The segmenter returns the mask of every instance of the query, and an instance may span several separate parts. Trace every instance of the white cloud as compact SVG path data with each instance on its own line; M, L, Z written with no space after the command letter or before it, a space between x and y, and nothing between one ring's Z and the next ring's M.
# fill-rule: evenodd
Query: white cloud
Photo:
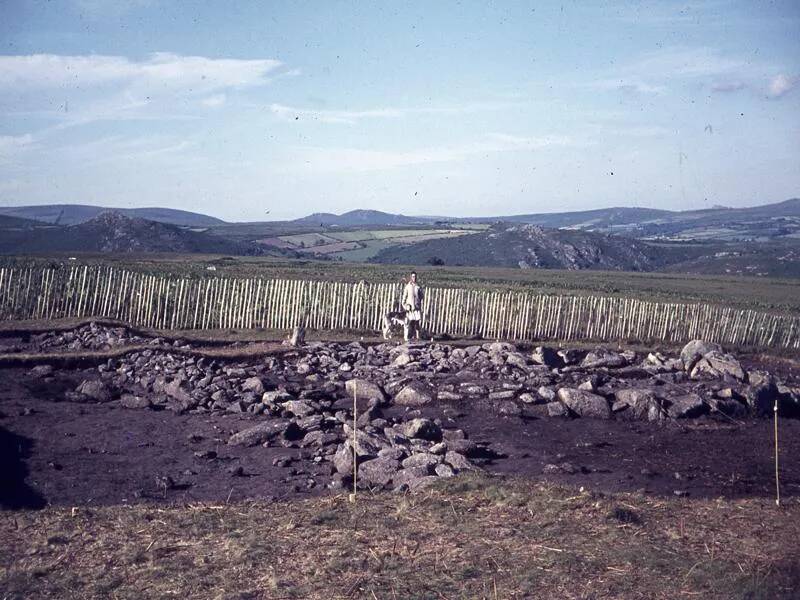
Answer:
M638 59L621 67L622 72L639 76L646 79L675 78L688 78L701 77L739 71L751 64L746 61L736 58L723 55L716 49L709 47L678 47L665 48L658 51L647 53Z
M737 79L726 81L718 81L711 85L711 92L722 93L729 93L739 91L747 88L749 86L744 82Z
M796 77L790 77L784 74L780 74L773 77L769 82L767 90L767 95L772 98L778 98L786 94L796 86L800 78Z
M601 90L617 90L642 94L657 94L665 92L667 88L663 85L658 85L642 81L625 78L617 79L602 79L591 82L590 87Z
M207 92L223 88L259 85L268 82L267 75L282 65L280 61L269 59L217 59L198 56L184 56L170 53L156 52L143 61L133 61L125 57L101 55L69 56L46 54L15 56L0 56L0 88L50 88L54 87L73 88L98 86L115 82L125 82L134 87L149 87L157 85L163 88L191 90L195 92Z
M0 163L5 162L21 153L34 147L35 143L34 137L30 134L26 134L18 136L6 136L0 135Z
M95 18L104 17L116 17L135 9L152 5L155 0L72 0L75 9L82 14Z
M576 140L567 136L549 136L529 137L500 133L492 133L477 141L456 145L427 147L404 151L367 150L351 148L302 147L293 149L289 164L293 166L299 165L302 170L329 172L354 171L361 172L393 169L403 167L433 163L456 162L480 156L506 152L540 150L553 147L582 147L591 145L591 142Z
M400 118L412 115L420 115L431 114L450 115L465 114L486 111L497 111L520 105L520 103L474 103L450 106L398 108L394 107L385 107L362 110L345 110L311 109L288 106L280 104L271 104L268 108L275 116L287 121L313 121L331 124L343 124L352 125L360 121L373 119Z
M277 104L271 104L268 110L278 117L284 120L312 120L324 123L343 124L353 124L360 120L378 118L396 118L404 115L401 111L393 109L378 109L358 111L305 109Z
M205 98L201 100L201 104L205 106L214 108L222 106L226 103L227 97L225 94L216 94Z
M53 156L61 156L61 160L79 164L83 166L102 164L117 162L135 165L142 161L155 158L162 160L166 156L180 156L182 162L190 158L183 152L196 144L193 140L183 139L173 136L153 135L136 137L110 136L96 139L78 144L73 144L49 149L48 153Z
M69 56L46 54L15 56L0 56L0 103L10 108L9 114L16 108L55 118L67 124L79 124L101 119L170 118L189 112L192 104L221 105L223 95L229 92L267 84L282 65L280 61L269 59L232 59L189 56L158 52L139 62L120 56L91 55Z

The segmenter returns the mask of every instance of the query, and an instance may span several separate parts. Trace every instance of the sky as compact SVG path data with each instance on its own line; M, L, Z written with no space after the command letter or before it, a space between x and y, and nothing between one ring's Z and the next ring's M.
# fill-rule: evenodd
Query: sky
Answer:
M0 0L0 206L75 203L120 207L161 206L196 211L231 221L290 219L316 212L342 212L361 208L413 215L484 216L635 206L680 210L724 206L751 206L800 196L800 2L789 1L697 2L446 2L309 2L118 0Z

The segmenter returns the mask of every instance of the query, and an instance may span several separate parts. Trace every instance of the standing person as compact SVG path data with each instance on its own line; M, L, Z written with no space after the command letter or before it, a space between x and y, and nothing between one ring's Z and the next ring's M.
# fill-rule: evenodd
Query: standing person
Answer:
M404 289L401 303L403 308L406 312L404 331L404 338L407 343L413 333L417 340L420 338L420 333L421 311L424 294L422 288L418 285L416 272L412 272Z

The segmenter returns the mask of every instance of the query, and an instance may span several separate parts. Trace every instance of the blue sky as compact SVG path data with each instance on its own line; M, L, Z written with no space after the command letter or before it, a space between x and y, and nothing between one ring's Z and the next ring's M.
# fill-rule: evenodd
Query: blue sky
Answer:
M70 0L45 2L0 0L0 205L81 203L123 207L160 205L203 212L229 220L263 220L366 208L413 214L476 216L633 206L679 209L763 204L800 195L800 2L783 2L330 2L198 2Z

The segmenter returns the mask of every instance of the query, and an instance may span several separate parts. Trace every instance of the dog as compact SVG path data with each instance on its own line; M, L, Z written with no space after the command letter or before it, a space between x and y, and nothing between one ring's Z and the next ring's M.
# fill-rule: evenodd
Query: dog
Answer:
M382 329L383 339L387 340L391 338L394 328L403 327L404 331L407 327L406 312L401 310L399 311L390 311L384 314L382 321L383 325Z

